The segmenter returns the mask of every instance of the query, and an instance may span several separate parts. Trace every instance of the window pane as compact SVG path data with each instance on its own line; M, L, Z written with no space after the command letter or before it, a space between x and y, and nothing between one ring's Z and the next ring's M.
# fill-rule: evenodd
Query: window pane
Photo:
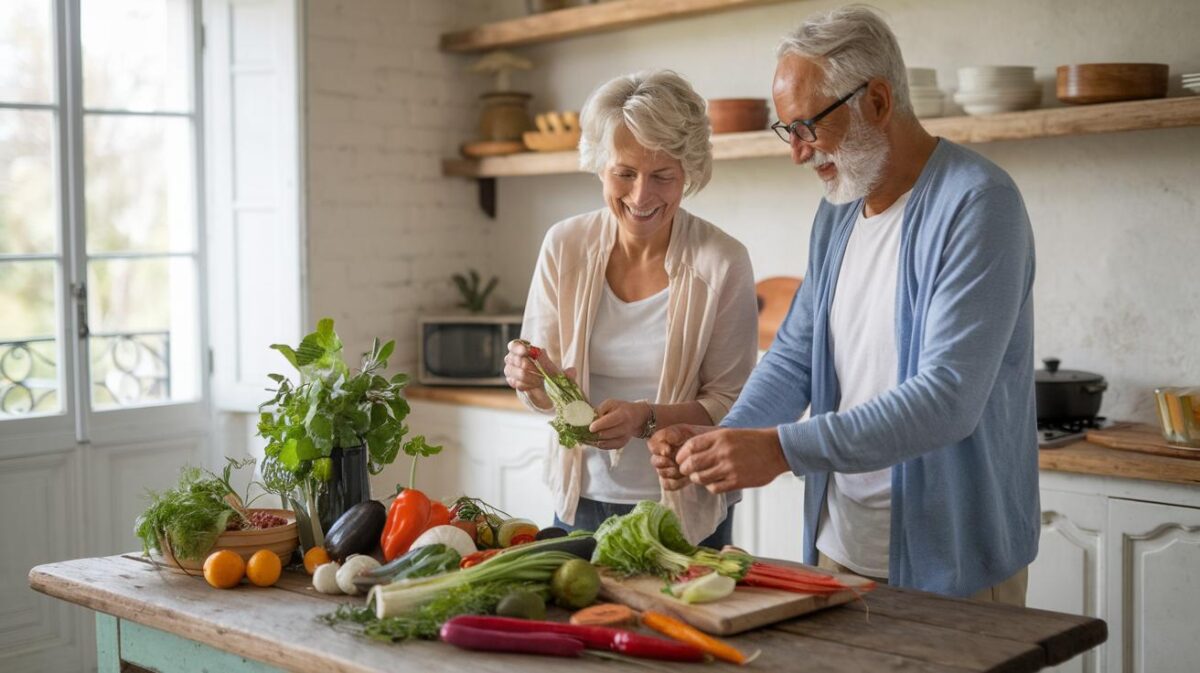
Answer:
M195 185L191 119L111 115L85 116L85 190L88 252L189 252L195 249Z
M13 103L54 103L53 78L54 65L52 31L52 0L1 0L0 5L0 102Z
M148 111L189 111L191 106L190 36L190 9L188 0L81 0L84 106L90 108Z
M0 253L52 253L57 251L54 154L55 116L51 111L2 109L0 113Z
M55 304L57 292L55 261L0 261L0 346L0 420L62 411L58 392L60 385L57 364L59 356Z
M170 401L192 400L198 396L199 357L197 313L196 270L194 261L190 258L95 260L89 262L89 324L92 332L88 339L91 367L93 409L100 410Z

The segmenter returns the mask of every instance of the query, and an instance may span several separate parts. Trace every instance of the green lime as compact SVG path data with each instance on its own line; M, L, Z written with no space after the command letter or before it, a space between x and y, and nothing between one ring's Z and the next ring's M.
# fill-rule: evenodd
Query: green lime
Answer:
M600 584L599 573L591 563L582 559L573 559L562 564L554 573L551 579L551 593L557 605L564 608L574 610L583 608L593 603L599 594Z

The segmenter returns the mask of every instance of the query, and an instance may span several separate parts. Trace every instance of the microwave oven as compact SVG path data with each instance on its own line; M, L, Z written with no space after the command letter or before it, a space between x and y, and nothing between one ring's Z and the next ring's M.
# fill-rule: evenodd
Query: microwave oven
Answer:
M522 315L453 315L418 318L418 365L417 378L420 383L430 385L505 386L504 358L508 351L508 343L520 336Z

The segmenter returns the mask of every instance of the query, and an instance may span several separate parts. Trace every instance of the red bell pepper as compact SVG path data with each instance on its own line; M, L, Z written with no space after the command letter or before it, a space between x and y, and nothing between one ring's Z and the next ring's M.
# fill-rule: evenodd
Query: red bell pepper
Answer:
M433 500L431 504L429 519L427 523L426 530L436 526L447 525L451 523L452 517L449 509L446 505L439 501Z
M381 546L386 561L390 561L406 552L419 535L428 527L431 511L431 503L428 497L420 491L410 488L402 488L390 505L388 515L381 538Z

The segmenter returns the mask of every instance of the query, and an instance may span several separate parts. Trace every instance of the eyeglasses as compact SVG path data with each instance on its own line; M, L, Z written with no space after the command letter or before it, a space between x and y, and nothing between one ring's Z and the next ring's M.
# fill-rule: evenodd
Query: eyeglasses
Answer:
M869 82L865 82L848 94L839 99L812 118L805 120L796 120L786 125L780 120L769 126L781 140L790 144L793 137L807 143L815 142L817 138L815 126L818 122L842 105L867 86Z

